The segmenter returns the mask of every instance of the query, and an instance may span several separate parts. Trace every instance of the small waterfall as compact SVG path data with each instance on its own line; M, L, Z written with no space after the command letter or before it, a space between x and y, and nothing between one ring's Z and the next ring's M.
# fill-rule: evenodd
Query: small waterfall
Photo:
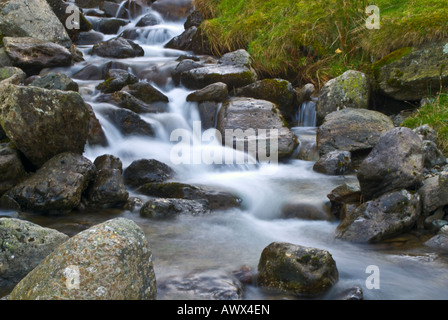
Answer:
M297 118L299 127L316 127L316 102L313 100L309 101L307 101L303 102L298 111Z

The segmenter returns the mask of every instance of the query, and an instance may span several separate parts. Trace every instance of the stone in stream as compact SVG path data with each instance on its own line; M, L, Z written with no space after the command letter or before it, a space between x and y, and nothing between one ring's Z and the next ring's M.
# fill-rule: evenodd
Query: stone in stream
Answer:
M175 218L180 215L201 216L210 214L210 210L209 205L207 200L198 200L176 199L156 198L158 199L151 199L145 203L142 207L140 211L140 216L147 218L158 219L170 219Z
M0 100L2 104L0 111L0 123L6 134L19 150L37 167L41 166L52 157L60 153L69 151L82 154L87 140L89 125L89 113L80 94L72 91L48 90L36 87L27 87L12 85L6 85L0 91Z
M68 76L66 74L58 73L54 73L52 72L38 78L30 83L29 86L33 86L42 88L50 90L55 90L70 91L79 92L79 85Z
M155 14L153 12L149 12L140 18L136 25L136 27L140 27L153 26L161 23L161 21L159 17Z
M89 145L94 146L104 146L102 147L108 146L108 142L107 137L106 137L100 122L99 121L93 109L90 104L85 103L87 110L88 108L90 118L89 121L89 131L87 139Z
M136 82L130 83L121 90L127 92L145 103L149 104L158 103L168 103L169 101L168 97L158 90L152 85L149 82L143 81Z
M349 213L336 229L336 238L349 241L363 243L370 243L379 242L396 236L410 230L416 224L421 212L420 196L417 194L412 194L406 190L402 190L384 194L376 200L367 201Z
M161 162L154 159L141 159L133 161L125 170L123 174L124 178L124 183L129 186L134 187L138 187L147 183L158 182L163 182L173 177L175 172L172 168L165 164Z
M53 229L45 228L30 222L13 218L0 218L0 236L2 243L0 254L0 291L9 291L32 270L48 255L58 246L70 237Z
M29 37L3 37L3 43L6 51L13 65L22 69L26 72L32 74L38 74L43 68L60 67L66 67L72 65L72 53L66 48L58 44Z
M39 213L52 213L59 214L69 212L79 206L83 194L90 182L94 179L96 171L95 167L92 162L85 158L81 155L67 152L59 154L48 161L34 174L5 193L2 198L10 199L16 202L23 211L29 211Z
M9 300L155 300L157 296L156 280L152 260L152 254L147 240L141 228L132 221L124 218L116 218L94 226L74 236L62 244L48 256L21 281L11 293Z
M110 18L106 19L101 19L96 23L94 25L94 30L103 34L110 35L115 35L120 29L122 27L126 26L130 21L128 20L116 18Z
M121 133L126 136L149 136L151 137L155 135L154 129L152 125L144 120L136 113L130 110L124 109L117 109L109 109L102 111L104 117L111 121Z
M329 252L321 249L306 247L289 243L279 242L274 242L264 248L259 261L257 282L259 286L265 287L296 295L312 297L323 293L329 289L338 281L339 275L336 264Z
M178 85L180 84L182 72L183 73L193 69L198 68L205 67L202 63L195 61L191 59L185 59L181 61L180 61L175 68L172 73L172 78L175 84Z
M217 102L222 102L227 99L229 94L227 85L221 82L217 82L207 86L199 90L195 91L187 96L186 100L190 102L202 102L206 101Z
M97 55L103 57L122 59L142 56L144 55L144 51L142 47L130 40L121 37L117 37L106 41L103 41L93 46L91 53L93 55Z
M131 73L127 71L119 69L111 69L107 72L105 81L100 84L95 88L105 93L112 93L120 90L124 87L131 84L137 83L138 81L137 77Z
M131 111L139 114L148 113L159 113L167 111L167 107L166 103L156 103L148 104L137 98L128 92L126 91L117 91L110 95L106 95L97 98L97 101L105 102L113 104L121 108L127 109Z
M428 247L446 252L448 251L448 226L446 225L442 227L441 227L437 234L432 237L424 243Z
M26 177L26 172L24 167L21 161L20 156L17 150L12 147L10 143L0 143L0 196L2 195L20 182Z
M379 196L390 191L418 187L423 178L424 159L422 142L420 137L411 129L403 127L404 128L395 128L388 131L381 136L376 145L367 157L361 164L357 176L360 183L362 193L364 200L369 200Z
M323 204L319 204L302 202L293 202L287 204L283 206L282 211L282 218L293 218L305 220L321 220L323 221L332 220L333 218L328 207Z
M170 21L182 20L186 18L190 13L193 8L193 0L157 0L152 3L151 8L161 14L164 19Z
M320 173L331 175L342 175L350 173L352 170L351 152L347 151L343 151L335 150L324 155L320 157L318 161L317 160L313 167L313 170Z
M422 205L423 215L426 216L439 208L443 207L448 204L448 172L443 171L438 174L434 176L431 176L423 180L423 184L421 188L419 188L418 192L421 196L422 200Z
M80 32L77 39L76 43L78 46L89 45L95 45L104 40L104 36L102 33L94 31L90 31L88 32Z
M352 205L357 206L361 204L361 191L360 186L358 181L357 181L342 184L331 191L327 196L330 201L331 207L331 211L332 215L342 220L345 216L343 213L345 205L345 210L347 209L346 205Z

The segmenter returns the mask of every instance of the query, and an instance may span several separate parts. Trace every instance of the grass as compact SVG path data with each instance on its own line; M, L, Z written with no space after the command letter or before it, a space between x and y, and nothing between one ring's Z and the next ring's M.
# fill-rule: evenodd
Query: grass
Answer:
M429 41L442 39L448 37L448 6L445 0L321 0L317 1L299 0L195 0L196 7L202 11L207 20L200 26L210 41L214 53L218 55L241 48L247 49L254 59L255 67L263 77L281 77L293 81L298 85L311 82L319 86L329 79L339 75L350 68L368 72L372 62L380 59L396 49L420 44ZM381 29L367 30L365 23L367 16L365 8L372 3L380 8L381 20Z
M415 114L405 120L401 125L412 129L420 126L424 124L427 124L435 130L437 134L438 144L439 149L446 155L448 155L448 93L442 93L417 110Z

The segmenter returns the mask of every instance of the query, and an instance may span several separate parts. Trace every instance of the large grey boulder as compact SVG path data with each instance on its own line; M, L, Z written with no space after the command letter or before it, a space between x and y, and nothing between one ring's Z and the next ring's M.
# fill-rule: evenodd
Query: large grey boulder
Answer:
M326 115L332 112L346 108L359 108L368 109L371 89L368 76L361 72L352 70L348 70L340 76L325 83L319 93L318 102L316 106L317 118L317 123L321 124Z
M69 36L64 27L52 10L46 0L5 0L0 3L0 35L12 37L32 37L36 39L57 43L65 47L70 47L72 43Z
M385 194L377 199L366 202L359 206L354 210L348 213L344 220L340 224L337 228L336 233L336 238L349 241L363 243L370 243L379 242L398 235L410 230L415 224L421 212L420 196L417 194L412 194L406 190L402 190Z
M13 218L0 218L0 236L2 243L0 254L0 290L12 290L15 285L23 278L60 244L68 240L68 236L53 229L45 228L30 222Z
M369 200L390 191L417 187L421 182L423 178L424 159L422 142L421 139L415 132L408 128L403 127L392 129L381 136L377 144L361 164L357 176L360 183L361 189L364 199Z
M431 176L423 180L423 186L417 192L421 195L422 201L422 205L423 213L425 216L438 209L448 204L448 172L443 171L438 174L434 176Z
M82 154L87 140L90 116L82 98L79 93L70 91L48 90L36 87L27 87L12 85L8 85L1 88L0 93L0 100L2 104L0 110L0 123L6 134L15 145L35 166L39 167L54 156L63 152L73 152Z
M305 247L288 243L274 242L265 248L262 253L259 261L257 283L261 286L276 289L285 292L303 296L315 296L324 292L333 286L338 280L339 274L334 260L329 252L321 249Z
M156 281L149 244L142 230L133 221L122 218L117 218L94 226L76 235L61 245L48 256L15 287L8 300L155 300L157 295Z

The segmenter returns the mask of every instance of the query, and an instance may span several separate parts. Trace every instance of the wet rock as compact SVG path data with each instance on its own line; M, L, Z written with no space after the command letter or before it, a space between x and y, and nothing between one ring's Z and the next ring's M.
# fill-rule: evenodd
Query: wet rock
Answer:
M342 291L343 292L338 293L338 295L336 298L336 300L357 300L355 301L363 300L363 291L361 287L352 287L354 288L349 288Z
M78 46L87 45L95 45L102 41L103 41L104 37L103 33L92 31L88 32L83 32L79 33L76 43Z
M359 182L355 181L357 182L345 183L337 187L330 192L326 197L330 200L331 206L331 211L332 215L338 218L342 219L345 217L345 213L348 213L347 206L352 204L356 206L361 204L361 191L360 187Z
M17 85L21 84L25 81L26 77L26 75L20 68L12 67L3 67L1 68L0 69L0 86L5 86L8 84L12 84Z
M126 203L123 207L123 209L128 210L132 212L139 212L144 203L143 202L140 198L136 197L129 197Z
M161 102L162 103L168 103L169 99L162 93L149 83L144 81L139 82L130 84L123 88L123 91L127 92L139 99L145 103L150 104Z
M318 128L316 139L320 155L336 150L349 151L351 152L372 149L378 142L381 135L387 131L394 128L392 120L387 116L379 112L363 109L355 109L347 108L342 110L333 112L326 116L323 124Z
M445 251L448 250L448 226L446 225L442 227L441 227L437 234L425 242L425 245L431 248L432 248Z
M167 112L167 105L164 103L158 103L148 104L142 101L134 96L128 92L124 91L118 91L107 97L104 97L104 101L113 104L122 108L127 109L136 113L152 113Z
M11 189L3 196L11 199L18 203L23 211L28 211L40 213L53 213L57 214L69 212L77 207L80 203L82 194L93 179L96 171L94 165L87 159L80 155L72 153L61 153L48 161L33 175Z
M13 65L22 69L26 72L31 74L35 74L39 72L44 68L59 67L70 66L72 63L72 55L68 49L60 45L50 42L29 37L20 37L15 38L11 37L5 37L3 40L5 50L11 60Z
M106 80L98 85L96 88L97 89L105 93L112 93L120 90L127 85L132 84L138 82L138 80L136 76L124 70L118 69L110 69L106 75Z
M443 206L448 205L448 172L442 171L441 173L432 177L429 177L423 180L423 187L419 188L418 192L421 196L422 200L422 205L423 215L426 216L432 212Z
M424 163L424 167L428 169L430 169L436 166L440 166L446 164L446 158L433 141L429 140L424 140L423 143Z
M364 203L349 213L337 228L336 233L337 238L354 242L368 243L379 242L403 233L410 230L416 223L421 211L420 196L412 194L405 190L401 190L385 194L378 198Z
M195 10L188 16L184 25L185 30L186 30L192 27L199 27L202 23L204 20L204 19L200 11L199 10Z
M348 108L359 108L368 109L370 97L370 85L368 77L363 73L357 71L349 70L344 73L340 76L329 81L323 86L319 93L317 108L317 120L318 124L321 124L326 116L332 112Z
M9 67L13 66L11 59L10 59L5 50L3 47L0 47L0 67Z
M304 86L297 90L297 103L299 106L303 103L312 99L312 95L314 94L316 90L314 84L310 83L306 84Z
M437 136L437 134L435 130L428 125L426 124L424 125L423 125L412 130L415 132L420 136L423 141L428 140L429 140L435 143L436 144L438 143Z
M48 3L44 0L26 1L28 0L6 0L2 2L2 7L0 11L0 34L9 37L30 37L47 42L53 42L68 48L72 43L63 25L59 20Z
M362 162L357 175L361 188L364 199L369 200L390 191L417 187L422 181L424 160L422 142L419 136L409 128L395 128L387 132L381 136L378 142L366 159Z
M175 68L172 73L172 77L175 84L179 85L181 78L182 73L193 69L203 67L204 65L191 59L185 59L181 61L180 61L178 65Z
M186 18L190 14L193 7L193 0L158 0L153 2L151 8L156 11L160 13L165 20L180 20Z
M75 0L75 4L80 7L83 8L95 8L99 7L100 3L104 1L102 0Z
M10 143L0 143L0 196L23 180L26 176L25 170L20 158L18 151L11 147Z
M233 130L240 129L244 131L252 129L257 130L263 129L269 130L271 135L269 139L277 139L278 149L269 151L273 154L276 150L279 159L289 157L298 145L297 139L293 132L288 128L277 106L269 101L249 98L238 97L231 98L224 102L218 114L217 128L223 136L227 129ZM263 156L262 152L268 138L259 133L257 134L253 133L252 135L246 135L240 139L238 136L234 138L234 146L243 141L250 143L257 142L258 148L256 154L251 154L262 161ZM232 145L230 140L224 143ZM273 132L277 129L277 133ZM252 150L244 150L249 152Z
M10 296L10 300L119 300L155 300L157 295L156 280L149 245L142 230L133 221L123 218L117 218L92 227L76 235L61 245L54 251L32 271L15 287Z
M174 173L173 169L167 165L161 162L154 159L141 159L133 162L125 169L123 175L125 184L132 187L137 187L143 185L147 183L158 182L163 182L173 177Z
M248 97L256 99L266 100L275 103L283 114L285 118L290 119L297 113L298 106L296 92L289 81L281 79L264 79L255 82L244 87L235 90L235 96L244 97Z
M99 19L94 25L94 30L107 35L117 34L121 27L125 26L129 24L129 20L122 19L116 18L111 18L107 19Z
M141 186L135 191L150 196L164 198L172 198L192 200L199 200L204 199L208 201L211 210L227 209L240 206L241 200L235 195L225 190L222 190L215 188L203 186L199 187L191 185L174 182L169 183L148 183Z
M186 100L192 102L203 102L205 101L220 102L224 101L228 96L228 88L226 84L221 82L216 83L212 84L205 87L192 93L187 96Z
M331 175L342 175L350 173L352 169L351 153L347 151L343 151L335 150L324 155L320 157L320 159L313 165L313 170L320 173Z
M196 200L174 199L167 199L159 198L157 199L152 199L146 202L143 206L140 211L140 216L148 218L157 219L171 219L181 215L201 216L210 214L210 210L209 206L208 201L204 200Z
M104 111L103 110L103 115L117 127L117 128L123 135L128 136L136 135L141 136L154 136L155 132L151 124L142 119L138 114L126 109L109 109Z
M231 276L221 272L216 272L210 271L208 272L195 273L184 276L173 277L166 279L160 283L160 295L163 295L164 299L197 300L241 300L243 295L242 287L238 280Z
M100 65L93 64L89 64L80 70L74 73L73 76L74 79L85 80L104 80L109 70L114 69L119 69L127 71L129 68L129 66L123 63L115 61L110 61L110 62Z
M98 44L94 45L91 51L91 55L97 55L103 57L122 59L136 57L144 55L144 50L137 44L130 40L121 37L117 37L106 41L103 41Z
M88 144L92 146L104 146L102 147L108 146L108 142L107 137L106 137L102 127L93 109L89 104L85 104L87 109L88 109L90 118L89 119L89 128L87 140Z
M256 275L253 271L251 267L246 265L242 265L239 269L232 271L232 276L234 276L241 284L245 285L249 285L254 283L256 279Z
M2 249L0 253L0 286L1 290L10 291L23 278L60 244L68 240L68 236L53 229L45 228L30 222L13 218L0 218L0 237L2 240Z
M82 154L87 140L89 125L89 113L82 98L78 93L70 91L48 90L36 87L26 87L9 85L0 90L0 99L3 103L0 113L0 122L7 135L15 145L35 166L39 167L47 160L60 153L69 151Z
M198 109L201 121L202 130L205 130L216 127L217 115L218 110L221 104L216 102L210 101L203 101L205 102L200 102L198 105Z
M220 64L201 67L182 72L180 77L181 83L189 89L201 89L213 83L220 82L226 83L230 90L236 88L242 87L251 84L257 80L257 76L251 65L251 59L249 54L245 50L241 49L234 52L228 53L221 57Z
M315 296L324 292L333 286L338 280L339 275L336 264L331 255L328 251L315 248L305 247L288 243L274 242L265 248L262 252L258 266L258 285L275 289L285 292L303 296Z
M79 85L68 76L64 74L60 73L55 73L51 72L42 77L40 77L29 84L29 86L33 86L51 90L73 91L78 92L79 90Z
M331 215L328 207L322 204L318 204L302 202L303 203L290 203L285 205L282 210L282 217L287 218L293 218L305 220L332 220L333 217Z
M159 17L155 14L151 12L150 12L141 17L139 21L137 22L136 27L140 27L153 26L161 23L161 21Z
M192 48L196 45L194 41L194 38L198 32L196 26L195 28L194 26L187 29L182 33L180 35L176 36L166 43L165 48L187 51L192 51L196 52L197 51Z
M111 155L104 155L95 159L94 164L97 170L96 176L86 192L87 203L89 207L98 208L102 208L123 207L128 200L129 194L124 184L122 173L122 164L119 158Z

